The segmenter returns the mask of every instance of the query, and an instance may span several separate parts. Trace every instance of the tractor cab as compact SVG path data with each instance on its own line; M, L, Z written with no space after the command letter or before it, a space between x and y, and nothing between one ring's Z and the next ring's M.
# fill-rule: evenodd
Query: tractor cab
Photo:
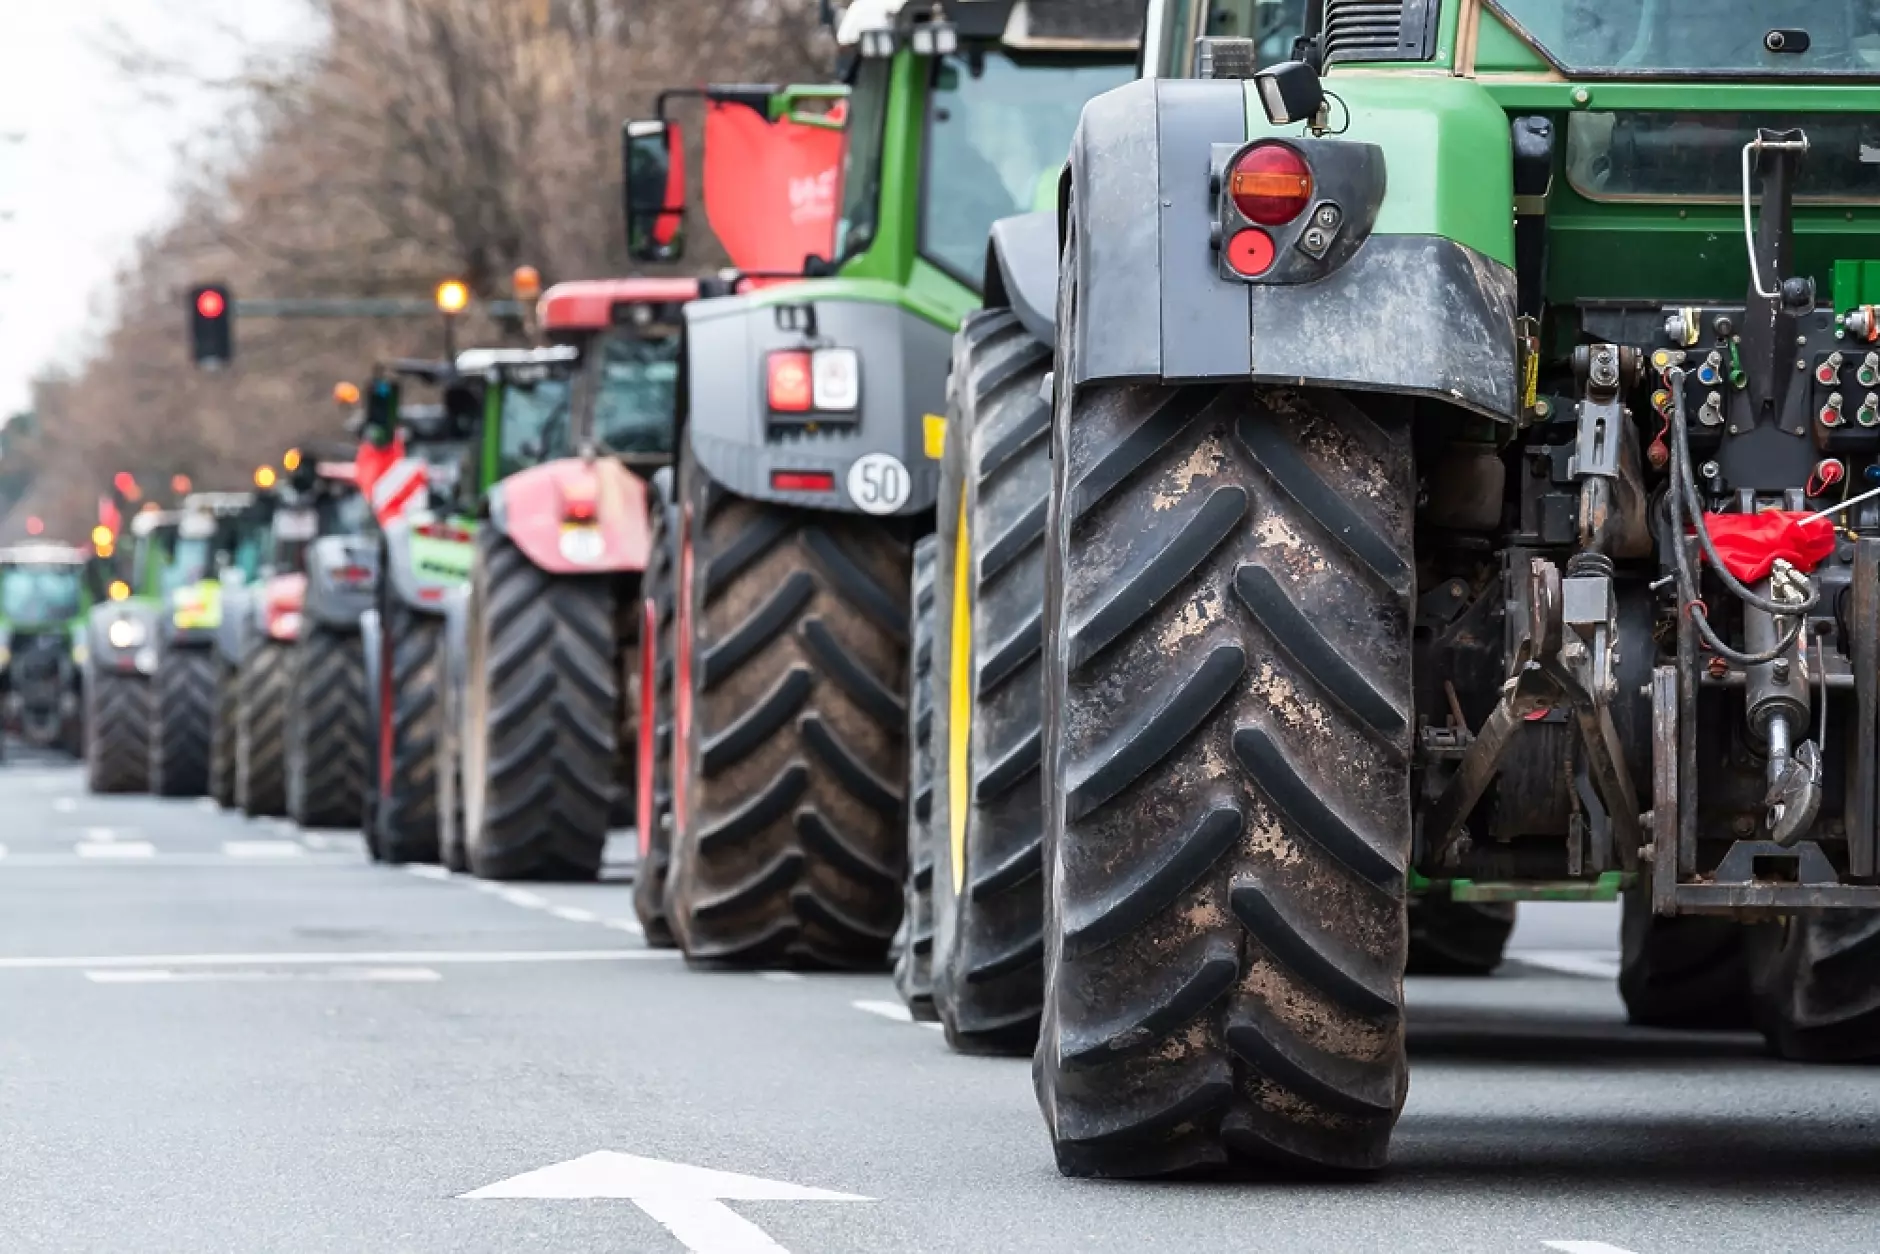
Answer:
M0 547L0 685L5 691L5 726L31 744L77 750L83 622L92 597L86 583L87 559L85 551L63 544L31 543Z
M551 287L540 300L537 318L550 343L574 348L580 353L564 380L536 397L556 412L552 422L564 440L565 456L591 449L643 472L671 462L684 304L699 297L699 283L690 279L619 279L570 282Z

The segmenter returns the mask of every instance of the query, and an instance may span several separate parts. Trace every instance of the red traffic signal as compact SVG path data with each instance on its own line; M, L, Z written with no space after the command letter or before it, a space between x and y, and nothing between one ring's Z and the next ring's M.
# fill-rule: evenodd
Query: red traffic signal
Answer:
M205 284L192 289L190 309L192 358L196 364L213 368L225 365L232 360L232 299L225 284Z

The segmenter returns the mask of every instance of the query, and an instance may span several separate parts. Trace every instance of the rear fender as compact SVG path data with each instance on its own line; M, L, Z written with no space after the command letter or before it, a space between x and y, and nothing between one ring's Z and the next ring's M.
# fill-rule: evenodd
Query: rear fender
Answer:
M568 458L525 469L501 481L490 492L490 523L539 567L554 574L603 574L641 571L645 567L649 542L646 483L612 458L589 460Z
M1058 225L1056 211L1043 211L995 221L990 234L984 284L986 309L1009 308L1028 332L1045 345L1054 344L1058 272Z
M841 294L818 295L817 280L758 294L694 302L686 307L683 431L703 471L741 497L813 509L908 516L931 509L938 492L939 462L928 456L927 417L944 415L952 332L896 303ZM824 423L814 432L798 426L777 439L767 404L766 364L769 352L814 347L853 348L860 359L860 411L854 423ZM898 506L873 510L860 494L869 491L882 454L897 460L908 480ZM774 472L829 473L834 490L811 492L773 488ZM780 326L780 300L814 307L816 335Z
M1353 94L1348 138L1290 142L1322 153L1320 193L1335 172L1370 162L1383 165L1383 191L1344 197L1344 230L1321 264L1294 254L1288 228L1274 231L1283 252L1265 282L1224 277L1213 239L1218 222L1213 164L1258 135L1249 127L1248 85L1235 81L1144 79L1102 95L1085 107L1067 167L1071 196L1060 200L1067 228L1076 232L1077 318L1068 335L1074 386L1097 381L1224 382L1238 380L1390 392L1443 400L1496 420L1517 418L1514 270L1500 259L1510 225L1485 234L1449 210L1458 197L1434 194L1466 169L1472 198L1505 206L1513 201L1507 118L1472 80L1435 79L1381 88L1354 79L1354 92L1399 92L1387 113L1397 129L1379 130Z
M379 551L375 541L363 537L338 535L318 538L308 549L304 612L307 619L324 627L345 630L356 628L360 615L374 604L379 574Z
M408 519L399 516L383 524L385 551L383 574L388 589L403 604L416 611L433 615L440 614L447 588L467 580L472 546L468 543L418 534Z

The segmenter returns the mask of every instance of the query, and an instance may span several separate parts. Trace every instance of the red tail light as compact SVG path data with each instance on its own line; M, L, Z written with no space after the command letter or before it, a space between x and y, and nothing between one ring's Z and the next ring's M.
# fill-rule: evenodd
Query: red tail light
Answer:
M806 471L773 471L771 475L771 486L773 490L791 492L833 492L835 488L835 478L832 472Z
M332 575L338 582L350 584L367 582L372 578L372 572L370 568L358 565L349 565L335 568Z
M1238 232L1229 240L1226 250L1226 261L1236 273L1248 277L1257 277L1267 271L1274 263L1276 252L1274 241L1266 232L1255 228L1247 228Z
M1229 173L1228 192L1235 205L1248 220L1266 226L1278 226L1291 222L1308 208L1314 187L1312 172L1302 156L1290 146L1280 143L1266 143L1251 148L1235 164Z
M774 412L789 413L807 413L813 409L813 374L811 353L803 351L772 352L767 359L767 387L769 408Z
M473 537L470 532L442 521L436 521L418 526L416 532L430 538L461 543L470 541Z

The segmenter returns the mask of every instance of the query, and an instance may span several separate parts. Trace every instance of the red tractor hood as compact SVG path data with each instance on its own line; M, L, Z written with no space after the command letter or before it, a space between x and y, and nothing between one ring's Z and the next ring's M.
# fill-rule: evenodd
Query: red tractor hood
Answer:
M526 469L503 480L491 490L491 522L540 568L556 574L603 574L642 571L650 548L645 483L617 461L606 457L588 461L572 457Z

